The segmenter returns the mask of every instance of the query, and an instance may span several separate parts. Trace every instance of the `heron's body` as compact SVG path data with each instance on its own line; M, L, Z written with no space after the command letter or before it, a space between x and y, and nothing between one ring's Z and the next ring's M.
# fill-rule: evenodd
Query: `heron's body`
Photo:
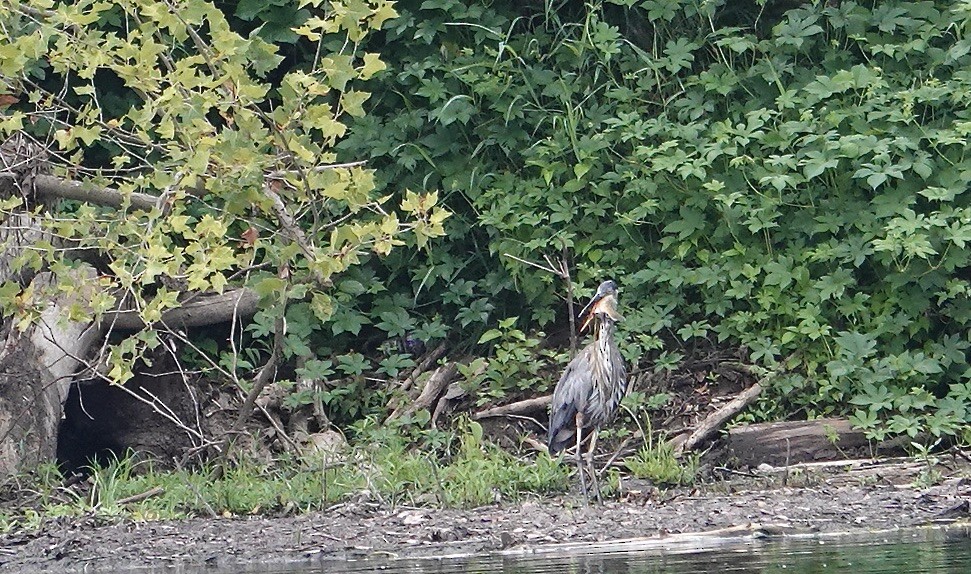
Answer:
M617 310L617 285L612 281L605 281L598 289L597 293L581 314L586 316L581 330L587 325L592 323L594 327L594 339L568 364L555 389L552 400L548 444L550 454L554 455L575 444L579 473L585 498L587 493L584 477L581 446L585 430L590 437L590 445L587 455L589 469L598 500L601 496L596 474L592 467L592 459L598 431L613 418L626 391L627 385L627 374L623 359L614 340L615 323L622 319Z
M578 413L583 425L580 430L589 429L598 430L612 419L625 393L627 384L626 369L618 348L613 338L614 322L607 315L595 318L595 339L584 348L567 366L554 391L549 431L549 452L554 455L575 443L576 424Z

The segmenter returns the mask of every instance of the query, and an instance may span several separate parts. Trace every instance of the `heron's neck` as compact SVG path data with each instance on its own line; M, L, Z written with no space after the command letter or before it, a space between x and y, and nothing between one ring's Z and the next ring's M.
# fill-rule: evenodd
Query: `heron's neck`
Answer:
M595 339L598 350L602 353L608 353L612 342L612 336L614 329L615 322L606 315L598 315L596 323L596 332Z

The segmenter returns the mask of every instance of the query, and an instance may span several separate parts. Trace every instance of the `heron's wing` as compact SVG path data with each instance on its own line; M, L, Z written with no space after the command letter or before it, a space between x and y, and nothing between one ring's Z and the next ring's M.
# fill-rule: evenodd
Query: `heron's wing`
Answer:
M588 345L567 365L554 391L552 401L549 430L549 449L551 454L555 454L572 444L574 440L576 413L585 409L592 390L592 358L594 351L593 345Z
M614 344L611 349L612 361L612 370L611 381L613 381L613 385L609 392L611 393L609 411L606 418L611 419L617 410L628 389L628 375L624 359L616 345Z

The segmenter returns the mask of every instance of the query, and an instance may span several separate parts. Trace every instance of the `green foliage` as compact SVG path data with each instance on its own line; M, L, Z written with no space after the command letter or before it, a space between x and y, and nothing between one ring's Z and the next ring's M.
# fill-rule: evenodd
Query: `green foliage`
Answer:
M923 444L912 442L910 447L914 450L914 455L921 459L924 463L924 468L921 469L914 482L914 486L918 488L927 488L940 483L943 478L942 474L938 467L941 460L936 456L932 455L933 450L940 445L940 438L932 444Z
M366 476L366 483L388 503L419 504L423 501L433 501L445 507L475 507L493 503L499 500L518 500L524 493L545 494L567 490L569 470L548 457L540 457L535 460L522 460L484 440L482 427L478 423L462 419L456 426L456 431L446 437L434 431L421 431L416 437L401 433L408 426L404 423L397 429L368 424L358 425L358 437L370 444ZM418 448L410 447L411 442L417 443ZM435 453L440 453L443 459L437 458Z
M442 234L447 212L438 205L438 194L401 189L382 197L375 192L374 171L356 162L336 166L335 144L346 134L348 119L362 116L370 95L365 84L386 67L376 53L364 51L361 44L397 15L389 0L283 3L240 2L232 15L206 0L133 0L124 2L4 3L0 10L5 26L0 34L0 93L16 103L0 110L0 136L24 132L48 147L55 173L118 190L126 199L120 209L67 201L45 219L49 231L73 247L70 253L42 244L14 263L15 269L48 265L61 279L51 290L73 290L74 253L94 253L101 266L97 289L84 313L102 313L122 299L151 327L111 346L107 353L108 377L119 384L129 379L136 361L161 343L155 327L165 311L181 306L187 295L247 286L262 298L261 312L241 336L216 346L210 339L192 348L189 358L208 373L244 387L272 353L279 318L286 317L283 360L317 365L302 374L321 378L337 416L353 419L369 412L370 405L345 399L364 394L362 374L376 367L336 335L357 335L370 323L390 338L419 327L437 338L444 335L440 320L415 318L397 295L369 300L375 311L362 314L357 298L386 290L357 267L408 244L413 256ZM9 283L1 287L3 316L15 315L24 327L48 304L50 293ZM390 355L380 360L380 370L393 377L409 366L408 358ZM283 55L274 41L289 47L290 57L307 56L298 65ZM336 398L337 377L355 382ZM19 200L4 203L5 214L22 207ZM256 34L248 22L264 22ZM320 367L332 360L333 371Z
M540 340L514 327L519 318L512 317L500 320L497 328L487 330L480 338L478 343L492 345L492 358L480 368L472 366L464 373L469 390L475 390L478 405L504 398L508 393L528 390L543 391L549 386L550 382L539 375L543 358L551 358L554 354L546 350L536 353Z
M247 284L266 298L266 308L246 334L209 367L235 382L266 361L277 318L287 313L286 359L327 368L301 371L317 381L343 424L376 411L385 381L407 369L408 354L388 341L442 339L489 346L494 356L484 372L468 372L484 401L549 385L533 360L534 332L564 318L559 281L517 261L569 251L580 297L607 275L622 284L626 319L620 326L621 351L632 362L657 357L657 369L675 369L695 348L741 348L755 365L775 374L758 416L848 414L875 439L890 433L966 437L971 408L969 349L969 181L967 95L971 90L970 9L962 2L825 3L772 11L764 2L610 1L510 4L436 0L354 3L240 3L229 16L200 0L184 0L174 12L157 3L141 0L120 5L86 2L57 7L44 17L7 6L0 15L14 24L0 50L2 93L31 94L0 117L0 130L46 132L72 164L98 167L99 182L167 198L166 209L128 209L123 217L75 204L51 228L112 256L103 291L128 290L147 321L178 303L167 276L200 290ZM159 341L146 332L114 348L112 378L123 381L133 358ZM42 297L3 286L5 311L29 317ZM308 241L300 242L276 207L275 193ZM369 168L325 169L331 162L364 160ZM137 33L118 35L123 17L138 17ZM39 254L28 253L19 264L39 267Z
M760 3L630 2L513 5L435 1L399 1L400 16L369 48L387 55L392 74L381 76L372 114L355 121L337 150L351 158L368 154L377 170L377 189L429 186L441 189L444 204L456 214L445 223L448 244L419 262L399 251L379 273L420 283L427 298L443 300L442 314L458 317L462 328L496 325L497 318L516 315L541 326L562 310L552 278L500 254L536 259L553 245L565 244L575 258L577 283L590 286L606 275L620 280L629 309L621 329L623 353L631 358L666 347L670 357L712 344L746 349L752 362L778 373L769 392L780 410L817 416L857 410L856 423L885 432L958 434L969 419L967 360L969 228L966 95L971 90L970 13L965 5L942 2L841 3L768 13Z

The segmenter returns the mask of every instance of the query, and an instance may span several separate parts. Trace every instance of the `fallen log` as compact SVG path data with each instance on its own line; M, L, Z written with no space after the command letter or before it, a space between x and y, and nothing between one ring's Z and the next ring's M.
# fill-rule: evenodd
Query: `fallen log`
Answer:
M668 443L673 447L673 451L676 456L692 450L719 430L723 425L757 398L762 391L762 387L758 382L743 391L735 398L712 413L696 427L693 431L676 436Z
M224 322L237 318L253 316L258 309L259 295L253 290L247 288L227 289L223 294L206 294L197 296L177 307L163 312L160 323L170 328L183 330L189 327L206 326ZM100 323L103 327L124 330L140 330L147 326L136 310L118 310L106 312L102 317Z
M792 421L746 425L731 429L726 440L727 455L735 465L754 467L763 464L782 466L815 461L847 459L867 451L870 444L863 431L853 429L848 420L835 418L827 418L808 421Z

